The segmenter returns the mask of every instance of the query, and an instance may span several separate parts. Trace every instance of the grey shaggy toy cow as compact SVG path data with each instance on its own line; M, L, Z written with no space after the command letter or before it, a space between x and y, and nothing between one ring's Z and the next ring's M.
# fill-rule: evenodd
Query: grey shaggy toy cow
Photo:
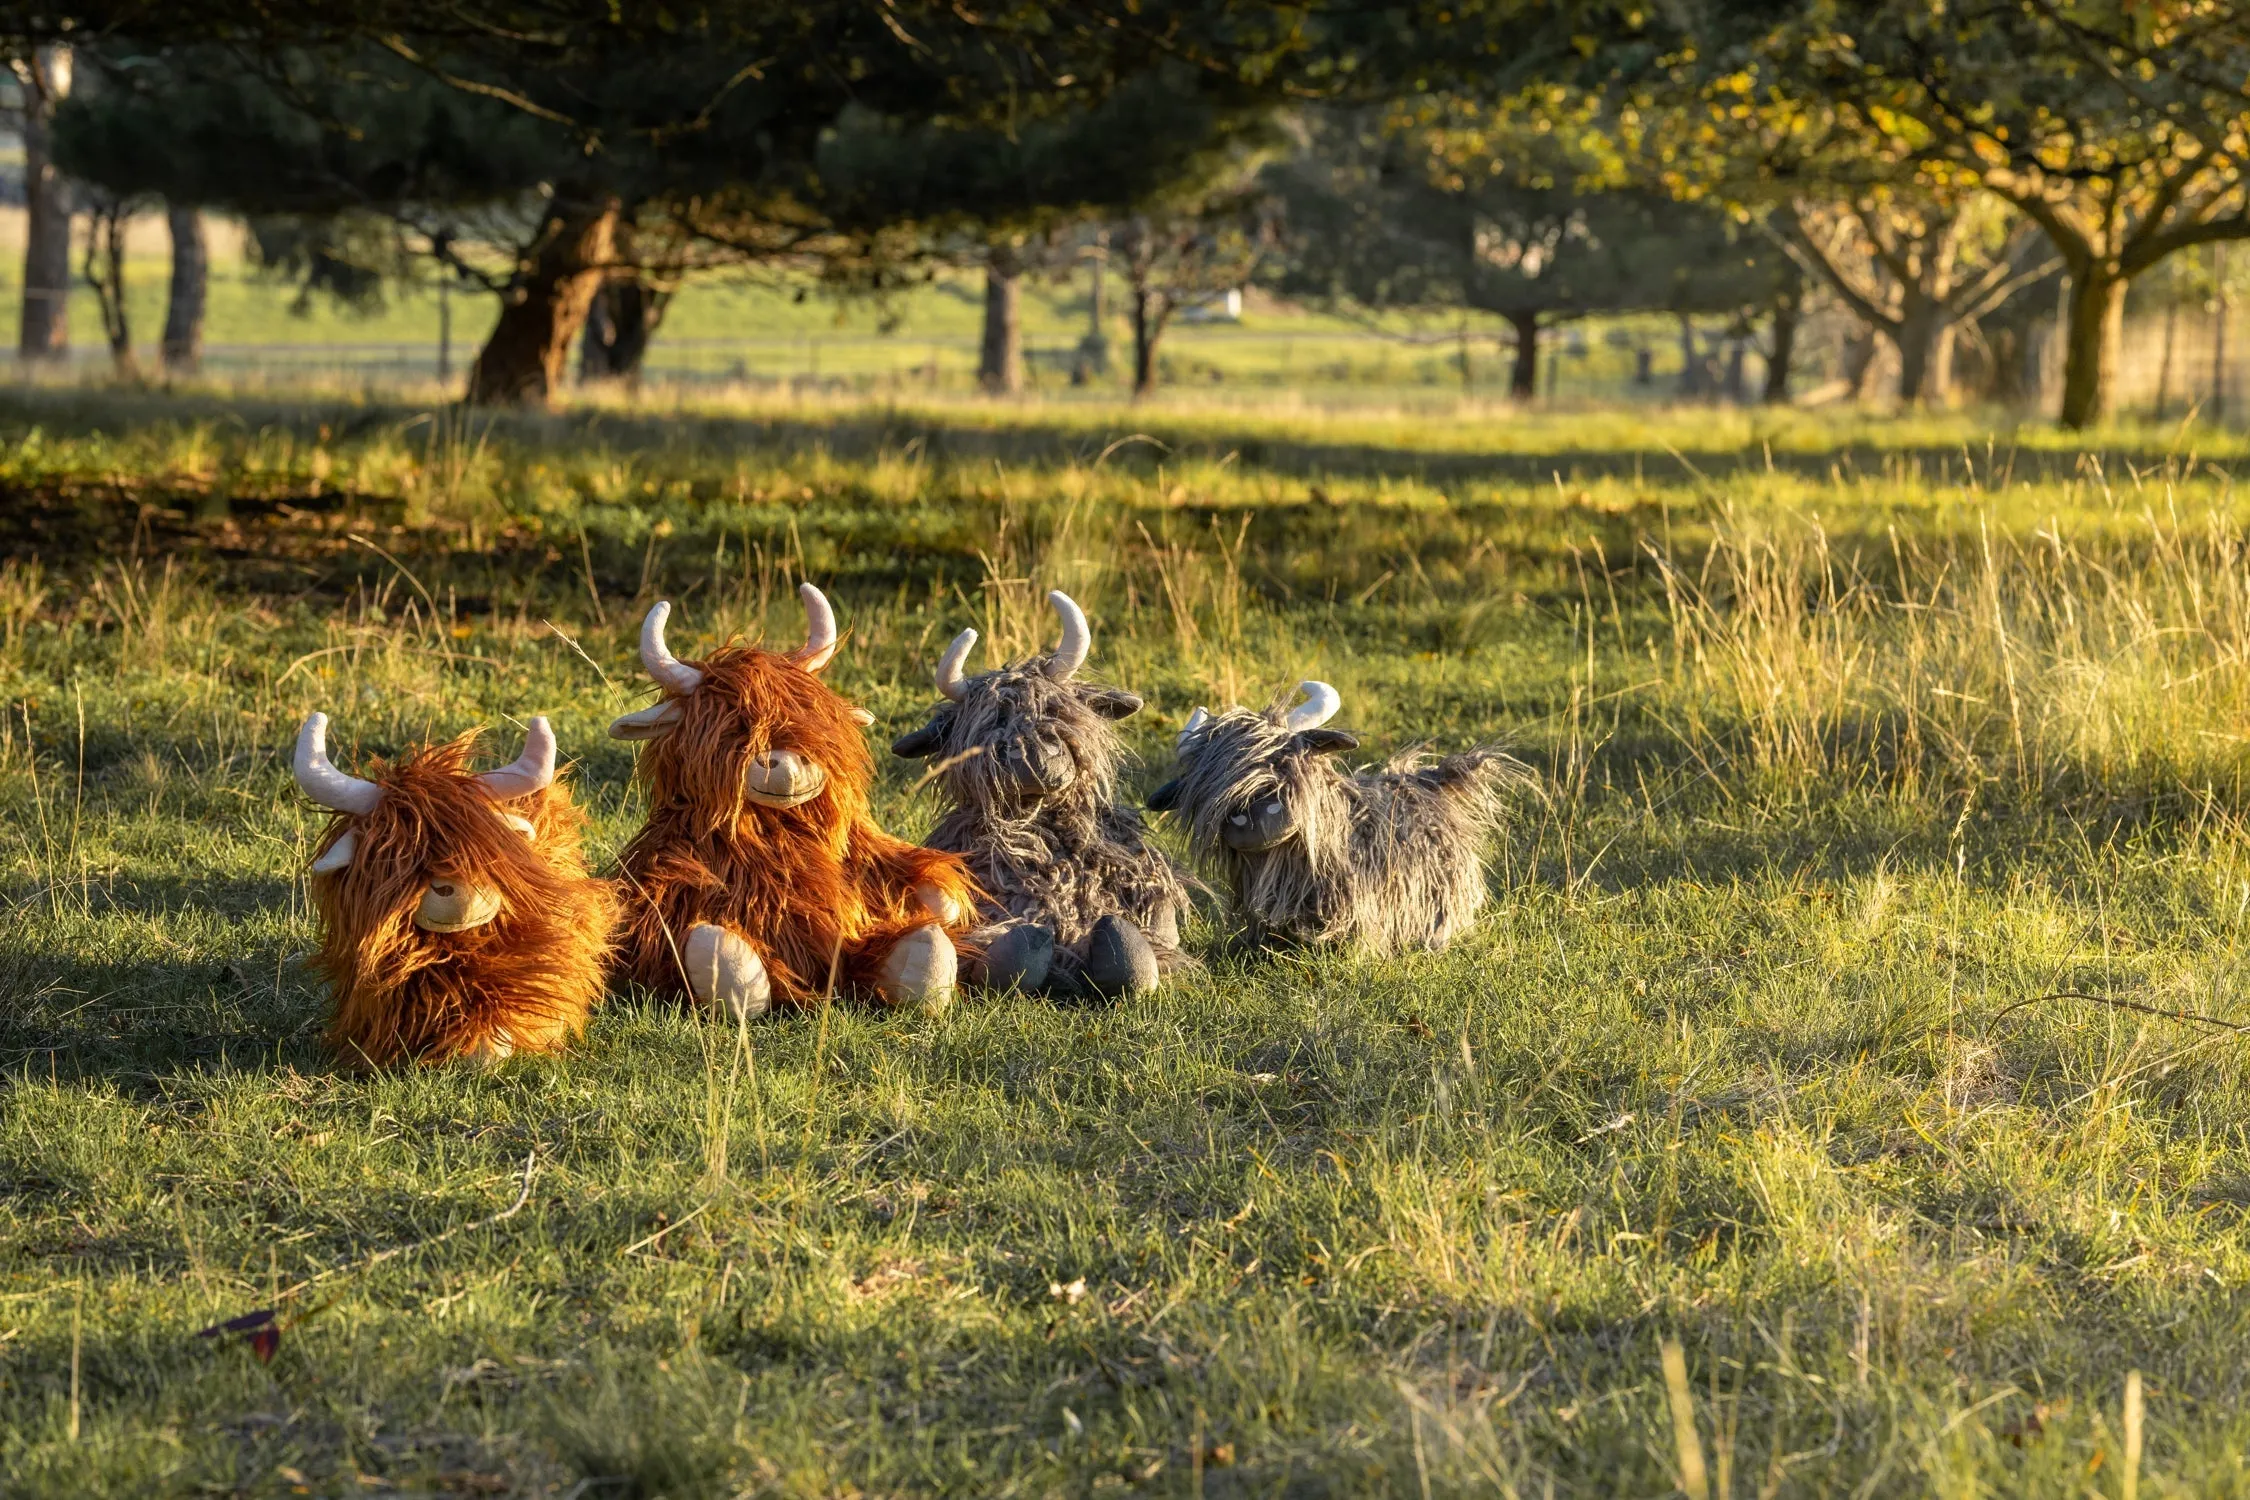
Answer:
M1151 810L1180 814L1197 860L1225 877L1253 940L1348 946L1376 955L1444 947L1470 925L1486 900L1484 853L1499 824L1504 789L1526 776L1521 764L1492 748L1478 748L1428 763L1416 752L1403 753L1378 770L1349 771L1331 758L1358 746L1354 735L1322 727L1341 705L1340 695L1328 684L1309 680L1299 686L1307 701L1288 711L1232 709L1215 717L1199 708L1179 737L1179 772L1148 799Z
M925 726L898 739L892 751L905 758L935 758L934 777L952 805L926 843L964 857L989 897L976 938L986 949L983 973L968 976L994 988L1113 994L1151 990L1163 972L1185 961L1178 948L1178 926L1188 900L1184 871L1150 843L1139 811L1117 803L1114 786L1121 749L1115 725L1142 707L1137 695L1074 678L1091 650L1091 633L1080 607L1058 590L1047 597L1062 620L1061 642L1053 652L970 677L961 671L978 635L966 628L948 645L935 674L944 700Z

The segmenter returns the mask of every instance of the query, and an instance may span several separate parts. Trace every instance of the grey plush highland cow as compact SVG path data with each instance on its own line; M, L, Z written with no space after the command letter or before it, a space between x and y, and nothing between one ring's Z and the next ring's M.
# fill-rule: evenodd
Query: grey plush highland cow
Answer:
M934 759L934 779L952 805L926 843L964 857L989 898L975 940L985 948L983 971L964 969L971 982L1072 995L1137 993L1155 987L1163 972L1182 963L1177 932L1188 901L1184 871L1150 843L1139 811L1116 802L1115 783L1121 748L1115 724L1141 709L1141 699L1128 692L1075 679L1092 648L1090 631L1080 607L1058 590L1047 597L1062 620L1061 641L1052 653L968 677L962 668L978 637L974 629L963 630L947 647L934 674L943 701L926 725L894 742L895 755Z
M1499 824L1503 791L1526 776L1521 764L1492 748L1479 748L1430 762L1411 750L1378 769L1353 772L1332 759L1359 743L1350 733L1322 727L1340 708L1340 694L1325 682L1301 683L1305 701L1286 711L1235 708L1214 717L1199 707L1179 736L1179 772L1148 799L1151 810L1181 815L1198 862L1224 876L1252 940L1347 946L1376 955L1444 947L1470 925L1486 900L1484 853Z

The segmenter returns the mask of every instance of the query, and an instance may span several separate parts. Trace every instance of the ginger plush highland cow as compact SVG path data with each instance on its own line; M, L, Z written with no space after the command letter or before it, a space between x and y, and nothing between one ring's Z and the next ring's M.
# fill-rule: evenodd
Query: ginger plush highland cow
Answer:
M882 832L870 814L873 762L861 735L870 718L828 687L818 676L838 648L834 614L816 587L800 588L809 623L806 645L790 652L729 644L697 662L675 660L665 643L669 603L655 603L644 620L640 649L645 668L665 694L658 704L612 723L612 736L644 742L636 773L648 797L648 820L621 857L626 908L620 963L626 976L645 986L752 1017L776 1002L801 1005L837 988L871 993L890 1004L944 1004L955 988L958 938L965 937L977 902L973 879L958 856L908 843Z
M968 677L962 669L979 635L963 630L944 651L934 677L943 702L924 726L900 738L891 748L901 757L932 758L936 782L953 805L926 842L965 857L985 894L976 938L987 953L979 978L991 987L1114 994L1146 991L1180 961L1178 926L1188 900L1183 871L1151 843L1139 812L1116 801L1116 770L1122 751L1116 726L1143 706L1133 693L1076 679L1092 647L1084 612L1058 590L1047 595L1063 626L1054 652Z
M1504 789L1525 777L1521 764L1492 748L1477 748L1429 763L1411 750L1378 769L1350 772L1331 758L1358 746L1352 734L1323 727L1342 705L1339 693L1325 682L1301 683L1305 701L1287 711L1234 708L1214 717L1199 707L1178 738L1178 774L1148 798L1151 810L1178 812L1196 858L1224 878L1253 940L1345 946L1376 955L1444 947L1471 924L1487 898L1483 856L1499 824Z
M379 1067L403 1059L501 1061L513 1052L555 1051L580 1031L602 994L614 909L608 885L588 875L581 851L581 815L555 777L555 741L544 717L531 720L522 756L508 767L476 774L469 769L475 736L416 751L367 780L337 770L326 753L327 715L315 713L301 727L294 755L294 777L307 798L335 814L309 871L323 933L315 962L334 994L328 1043L348 1064Z

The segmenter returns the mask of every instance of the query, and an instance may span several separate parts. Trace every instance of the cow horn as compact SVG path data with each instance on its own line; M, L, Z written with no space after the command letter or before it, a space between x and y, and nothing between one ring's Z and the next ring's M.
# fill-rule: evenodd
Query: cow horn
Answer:
M1206 707L1198 706L1193 712L1177 737L1176 744L1184 746L1189 737L1205 725L1212 717Z
M810 582L800 584L799 594L806 612L808 627L806 645L790 656L805 671L817 673L826 666L837 648L838 632L833 609L821 591Z
M556 749L555 739L547 719L542 715L529 720L523 752L512 765L480 774L477 779L486 794L496 800L505 800L530 795L547 787L554 781Z
M1309 680L1299 683L1299 690L1306 700L1290 710L1285 717L1283 726L1293 731L1300 731L1320 726L1337 713L1341 706L1341 695L1332 685L1316 680Z
M1066 679L1082 666L1090 653L1092 642L1090 630L1083 611L1070 597L1057 589L1048 593L1048 601L1062 619L1061 638L1051 658L1050 673L1057 678Z
M669 692L682 695L694 692L702 683L704 673L681 662L668 651L665 639L665 628L671 609L669 601L660 600L653 604L645 617L641 631L640 652L646 674Z
M979 637L975 628L969 627L955 636L941 656L935 672L935 685L942 696L957 703L963 699L964 666Z
M351 776L336 769L327 758L325 742L329 719L325 713L315 712L303 723L297 739L293 761L294 776L301 790L314 802L327 810L360 816L372 812L382 799L384 789L375 783Z

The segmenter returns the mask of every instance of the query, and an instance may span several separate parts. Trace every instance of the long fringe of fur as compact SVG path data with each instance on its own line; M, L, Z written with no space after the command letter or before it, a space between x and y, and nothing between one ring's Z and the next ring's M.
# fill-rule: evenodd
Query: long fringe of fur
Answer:
M1402 753L1377 770L1351 771L1305 746L1275 712L1234 709L1209 721L1181 754L1178 802L1195 856L1224 880L1257 939L1270 935L1306 944L1350 946L1375 955L1445 947L1472 923L1486 901L1484 853L1501 823L1507 790L1526 776L1520 762L1489 746L1430 761L1416 750ZM1223 836L1230 815L1278 800L1292 815L1296 836L1270 850L1246 853L1228 847Z
M760 648L729 646L696 663L705 680L694 692L676 698L682 716L667 733L643 746L636 773L648 796L649 816L621 859L624 914L619 963L623 976L662 994L686 994L679 952L691 926L701 921L731 928L751 944L766 966L776 1002L804 1005L840 988L872 993L879 966L896 940L932 921L913 894L924 883L950 897L963 917L947 930L965 944L979 893L960 858L893 838L877 827L870 812L873 762L846 700L783 655ZM790 749L825 771L823 791L795 808L753 804L743 794L743 775L752 757L768 749Z
M1116 781L1123 750L1114 722L1096 704L1114 692L1094 684L1057 678L1044 655L967 679L961 701L941 704L931 721L941 738L931 756L940 790L952 806L925 842L964 857L987 896L980 913L987 924L1034 921L1054 931L1057 965L1065 974L1078 968L1094 923L1107 914L1129 919L1149 938L1161 968L1172 969L1186 961L1177 944L1178 925L1189 909L1185 874L1170 857L1151 844L1139 810L1117 804ZM1029 794L1009 771L1029 756L1069 765L1067 786Z
M436 1062L502 1044L518 1052L556 1051L580 1031L601 996L616 908L608 885L588 875L582 848L582 815L561 782L505 805L535 826L530 840L507 822L467 769L476 744L474 735L418 752L372 773L385 795L371 814L334 817L319 845L323 854L347 829L356 832L356 855L343 870L313 878L311 891L323 925L315 965L332 987L329 1045L348 1064L379 1067L407 1058ZM453 934L427 933L412 923L418 902L431 881L450 877L488 886L503 900L500 915L480 928Z

